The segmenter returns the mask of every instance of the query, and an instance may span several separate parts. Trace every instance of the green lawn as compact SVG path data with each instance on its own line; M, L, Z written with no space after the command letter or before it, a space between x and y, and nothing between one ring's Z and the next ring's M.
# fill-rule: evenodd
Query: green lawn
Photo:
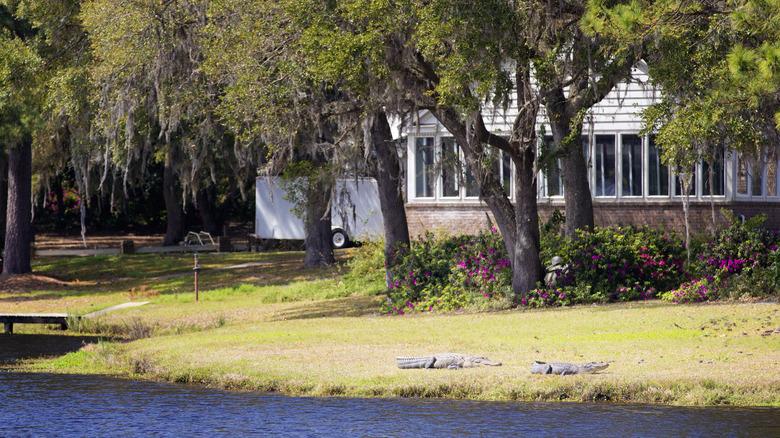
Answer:
M378 274L360 280L345 274L347 267L303 271L301 253L201 255L201 263L212 268L265 259L269 263L242 269L202 272L200 302L193 301L192 277L151 278L191 270L191 257L162 256L176 260L147 260L142 256L67 261L36 260L36 273L71 280L77 277L89 286L0 295L0 313L15 308L38 312L60 305L77 312L128 300L128 289L136 288L136 299L150 300L150 305L117 311L83 325L81 329L128 338L150 335L133 341L101 342L62 357L25 363L25 368L41 371L107 373L159 380L206 384L219 387L281 391L285 394L470 398L500 400L604 400L695 405L731 404L780 406L780 334L774 332L780 323L778 303L740 303L677 305L655 302L480 313L427 314L388 316L377 313L384 295L376 295ZM503 363L502 367L455 370L399 370L395 365L395 356L425 355L448 351L483 355ZM582 376L539 376L528 373L531 361L609 361L611 366L599 374ZM15 326L16 333L44 331L40 326ZM107 271L129 279L112 280ZM129 272L146 272L145 276L130 277ZM349 252L340 252L341 261L349 257ZM12 302L24 294L30 299ZM106 283L96 284L100 275Z

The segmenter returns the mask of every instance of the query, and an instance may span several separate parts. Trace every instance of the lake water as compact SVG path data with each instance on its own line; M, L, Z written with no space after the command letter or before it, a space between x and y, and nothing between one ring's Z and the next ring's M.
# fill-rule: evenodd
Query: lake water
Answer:
M419 437L424 436L573 436L584 437L623 436L649 437L780 436L780 408L686 407L605 403L531 403L404 399L321 398L289 397L269 393L225 391L200 387L91 376L0 372L0 437L81 436L119 437L146 436L166 437L269 436ZM0 361L20 356L6 339L0 342ZM29 355L40 355L42 350L33 348ZM23 337L14 335L17 345ZM70 349L78 347L75 340ZM43 343L51 339L37 339Z

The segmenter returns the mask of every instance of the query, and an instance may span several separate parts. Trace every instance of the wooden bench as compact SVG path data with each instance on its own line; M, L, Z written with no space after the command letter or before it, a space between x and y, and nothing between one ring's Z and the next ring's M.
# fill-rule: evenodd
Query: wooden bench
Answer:
M79 318L79 317L62 313L42 313L38 314L0 314L0 322L4 323L5 334L13 334L13 324L17 323L18 324L59 324L62 330L66 330L68 327L68 318Z

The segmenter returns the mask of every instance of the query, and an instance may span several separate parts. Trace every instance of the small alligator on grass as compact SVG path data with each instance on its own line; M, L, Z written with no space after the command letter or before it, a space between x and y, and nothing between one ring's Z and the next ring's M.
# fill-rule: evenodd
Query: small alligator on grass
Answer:
M549 363L534 361L531 365L531 374L557 374L562 375L585 374L592 374L609 367L608 363L591 362L580 364L576 364L561 362L555 362Z
M483 366L501 366L501 363L490 360L485 357L453 353L442 353L429 356L415 357L396 357L398 367L402 369L419 368L423 368L427 369L432 368L441 369L445 368L452 369L469 368Z

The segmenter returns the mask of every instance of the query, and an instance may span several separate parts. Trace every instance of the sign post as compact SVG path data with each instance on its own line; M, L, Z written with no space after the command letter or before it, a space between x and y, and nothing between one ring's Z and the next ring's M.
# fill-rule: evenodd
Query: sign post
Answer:
M194 254L194 269L193 267L194 275L194 280L195 298L196 303L198 300L198 275L201 268L199 265L198 260L198 255L196 251Z

